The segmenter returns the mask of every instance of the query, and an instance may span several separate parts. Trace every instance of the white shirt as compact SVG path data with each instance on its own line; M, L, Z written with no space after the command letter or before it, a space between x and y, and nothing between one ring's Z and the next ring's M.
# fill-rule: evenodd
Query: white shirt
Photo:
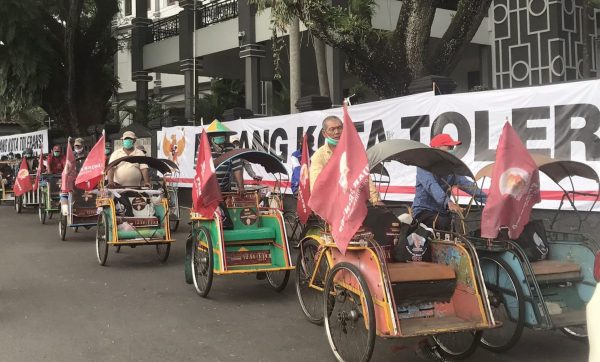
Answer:
M122 162L113 168L114 170L114 182L115 182L122 186L135 186L133 187L141 186L143 181L141 170L149 168L146 164L142 164L126 162ZM109 163L121 158L129 156L145 156L141 150L134 148L132 152L127 154L123 147L114 151L109 159Z

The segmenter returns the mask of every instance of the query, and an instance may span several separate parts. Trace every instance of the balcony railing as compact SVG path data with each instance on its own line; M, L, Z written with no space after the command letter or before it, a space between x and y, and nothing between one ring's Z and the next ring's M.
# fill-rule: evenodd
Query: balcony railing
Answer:
M234 18L238 16L238 0L221 0L208 3L197 10L196 16L196 29L203 28L213 24Z
M238 16L238 0L220 0L208 3L196 9L196 29L200 29L208 26L217 23L234 18ZM153 43L154 42L160 41L171 37L178 36L180 32L179 21L179 14L155 21L151 26Z
M169 17L161 19L152 23L151 27L153 42L161 41L162 40L179 35L179 15L174 15Z

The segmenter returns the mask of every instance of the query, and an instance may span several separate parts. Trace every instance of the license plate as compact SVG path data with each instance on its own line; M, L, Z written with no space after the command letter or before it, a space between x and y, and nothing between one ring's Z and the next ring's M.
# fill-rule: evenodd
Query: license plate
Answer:
M259 251L254 251L232 252L227 252L227 265L231 266L246 265L267 264L271 264L271 258L270 251L266 250Z
M158 226L158 218L154 217L147 218L135 217L120 217L116 219L119 224L125 222L126 222L130 224L135 227L148 226Z

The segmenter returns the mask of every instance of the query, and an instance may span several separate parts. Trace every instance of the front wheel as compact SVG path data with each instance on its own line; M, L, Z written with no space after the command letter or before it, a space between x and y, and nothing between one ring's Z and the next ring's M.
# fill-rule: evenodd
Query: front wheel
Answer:
M45 210L46 209L44 201L41 201L38 207L38 214L39 220L41 224L45 224L47 214Z
M169 242L170 243L156 244L156 248L157 256L159 260L162 264L166 262L168 258L170 253L171 243Z
M96 238L96 247L97 257L99 264L103 266L106 265L107 258L108 252L108 235L109 237L108 229L108 225L105 214L101 213L98 220Z
M64 241L66 237L67 223L67 216L62 214L61 213L61 217L60 217L58 226L59 228L59 234L62 241Z
M280 292L284 290L287 285L289 279L290 273L289 269L284 271L266 272L266 279L269 284L275 291Z
M286 212L283 214L285 227L288 240L293 241L295 246L301 239L303 232L303 226L300 222L297 216L296 212Z
M307 319L312 323L319 325L323 324L323 292L327 274L330 267L325 253L319 254L319 243L313 239L309 239L304 241L301 245L296 264L295 277L296 291L300 305ZM322 257L317 268L316 265L318 257Z
M209 232L204 227L200 227L198 232L195 236L192 243L192 255L191 262L193 282L197 293L202 297L206 297L208 294L212 285L213 275L213 250L211 238ZM193 230L191 234L195 234Z
M17 214L20 214L22 211L22 197L20 196L15 196L14 203L15 201L15 210Z
M433 339L439 347L439 351L441 355L449 359L456 360L464 360L474 353L478 345L482 335L482 331L466 331L464 332L449 333L434 335Z
M514 346L520 338L524 327L525 317L525 306L524 295L518 279L514 272L506 262L498 256L480 256L480 263L491 308L495 320L502 322L502 326L484 331L481 338L481 344L484 348L496 353L505 352Z
M326 333L331 348L338 361L368 361L373 353L376 330L376 325L373 301L366 281L357 267L351 264L343 262L333 267L327 279L323 296L325 314L324 315Z

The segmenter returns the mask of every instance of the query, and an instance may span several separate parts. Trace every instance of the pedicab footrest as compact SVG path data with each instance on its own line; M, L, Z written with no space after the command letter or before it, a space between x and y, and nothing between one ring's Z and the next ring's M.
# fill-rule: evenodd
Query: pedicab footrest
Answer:
M540 282L556 282L578 280L582 279L581 272L581 267L579 264L554 260L541 260L543 261L532 262L531 265L537 281Z
M392 288L392 292L397 305L409 305L433 302L445 302L450 300L454 292L456 285L456 277L454 269L446 265L428 262L409 262L405 263L387 263Z
M118 230L118 237L120 240L129 239L145 238L150 239L164 239L166 234L164 228L158 229L148 229L126 230Z

